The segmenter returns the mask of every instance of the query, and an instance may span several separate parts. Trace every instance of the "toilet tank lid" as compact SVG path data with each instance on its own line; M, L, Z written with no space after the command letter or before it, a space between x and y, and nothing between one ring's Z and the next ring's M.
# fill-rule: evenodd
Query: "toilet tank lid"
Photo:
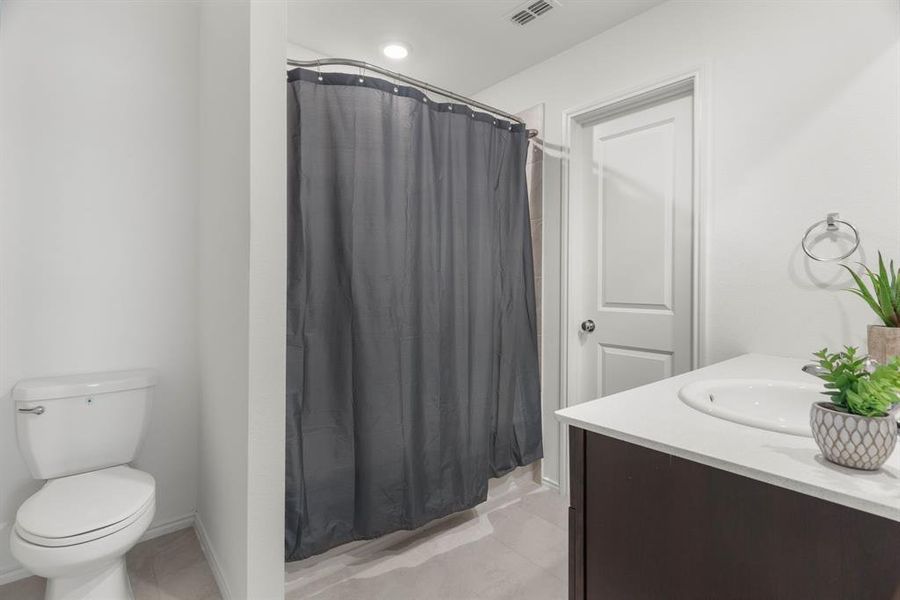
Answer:
M157 384L157 372L152 369L136 369L129 370L26 379L18 382L12 390L12 399L17 402L31 402L130 390L151 387Z

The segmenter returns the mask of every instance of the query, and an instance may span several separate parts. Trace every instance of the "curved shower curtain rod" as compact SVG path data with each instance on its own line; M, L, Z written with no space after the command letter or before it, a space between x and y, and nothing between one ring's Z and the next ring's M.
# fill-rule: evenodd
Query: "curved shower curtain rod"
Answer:
M315 68L323 66L336 65L350 66L381 74L393 79L407 83L415 87L424 89L447 98L475 107L483 111L511 120L524 126L525 122L519 117L472 99L406 75L383 68L360 60L340 58L325 58L323 59L304 61L292 59L287 59L287 65L299 67ZM535 137L539 132L534 129L526 129L529 138Z

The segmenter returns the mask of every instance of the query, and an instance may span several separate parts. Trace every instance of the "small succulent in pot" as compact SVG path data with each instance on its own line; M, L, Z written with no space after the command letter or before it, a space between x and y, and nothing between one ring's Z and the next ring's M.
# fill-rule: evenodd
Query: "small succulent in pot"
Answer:
M896 270L892 260L886 268L882 255L879 251L877 272L863 265L864 275L871 284L871 290L863 278L846 265L842 265L854 280L856 287L847 290L863 299L877 316L882 324L868 325L867 336L868 355L880 363L887 363L890 358L900 355L900 270Z
M857 348L848 346L841 352L830 354L826 348L814 354L822 371L821 377L825 382L826 393L832 401L816 403L811 406L810 420L813 437L824 455L829 461L852 468L867 470L876 470L881 467L895 449L899 427L891 408L900 401L900 357L895 357L887 363L870 367L868 357L859 355Z

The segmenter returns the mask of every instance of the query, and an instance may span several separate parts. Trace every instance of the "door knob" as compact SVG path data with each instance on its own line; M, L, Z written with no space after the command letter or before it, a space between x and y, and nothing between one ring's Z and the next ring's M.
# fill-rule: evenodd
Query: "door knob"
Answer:
M588 319L581 323L581 330L587 333L592 333L595 329L595 324L592 320Z

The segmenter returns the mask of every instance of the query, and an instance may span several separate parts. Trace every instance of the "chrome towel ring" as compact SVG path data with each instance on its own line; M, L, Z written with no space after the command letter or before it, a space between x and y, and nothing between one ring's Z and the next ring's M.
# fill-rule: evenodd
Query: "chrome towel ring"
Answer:
M851 255L859 248L860 242L860 237L858 231L853 225L846 221L839 219L839 213L828 213L825 219L818 221L809 227L805 232L801 240L801 246L805 254L813 260L821 262L828 262L839 261L845 259ZM854 243L851 249L847 252L839 256L829 257L822 257L815 254L808 248L808 239L810 235L815 229L824 224L826 232L836 232L840 229L839 225L844 225L851 231L854 237Z

